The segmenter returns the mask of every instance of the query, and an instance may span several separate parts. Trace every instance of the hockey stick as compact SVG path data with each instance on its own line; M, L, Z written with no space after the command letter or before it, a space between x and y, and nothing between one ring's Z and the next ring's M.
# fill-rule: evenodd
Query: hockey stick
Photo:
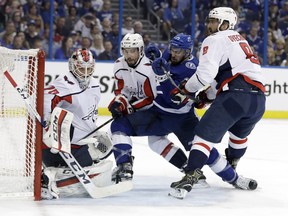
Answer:
M60 155L70 168L91 197L94 198L101 198L113 195L127 191L131 190L133 186L131 181L128 181L103 187L96 187L95 185L82 167L74 157L72 154L65 152L58 151ZM4 74L9 81L19 94L24 101L26 105L30 110L43 127L45 129L46 125L41 117L37 111L32 106L25 93L24 89L19 87L6 68Z
M115 119L113 117L111 118L105 122L101 125L99 126L88 134L81 139L82 140L87 138L103 127L109 123L113 120Z
M169 80L173 86L177 88L180 92L191 100L195 102L196 103L202 102L200 100L196 98L191 95L187 94L181 89L179 87L175 82L171 76L170 71L165 70L165 69L162 65L162 69Z

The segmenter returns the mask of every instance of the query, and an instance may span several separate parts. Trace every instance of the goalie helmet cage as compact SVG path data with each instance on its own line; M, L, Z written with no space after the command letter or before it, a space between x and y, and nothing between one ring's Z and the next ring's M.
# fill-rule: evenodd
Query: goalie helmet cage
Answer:
M41 191L42 147L42 126L33 115L29 113L24 101L16 90L4 75L5 70L9 72L20 88L23 88L23 92L31 104L42 117L43 115L44 70L45 64L45 55L44 51L36 49L26 50L13 50L2 47L0 47L0 130L0 198L30 198L36 200L41 200Z

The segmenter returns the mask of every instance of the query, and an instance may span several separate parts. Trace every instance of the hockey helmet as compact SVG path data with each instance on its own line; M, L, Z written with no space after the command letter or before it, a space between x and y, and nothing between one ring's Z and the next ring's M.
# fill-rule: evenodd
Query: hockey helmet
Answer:
M138 63L140 59L144 56L144 44L143 39L141 35L137 33L131 34L133 33L127 33L123 38L121 42L121 47L120 54L123 55L123 54L122 50L128 48L137 48L139 52L139 58L137 62Z
M193 41L190 35L186 35L186 34L181 33L179 34L178 34L171 39L169 46L169 50L173 49L171 48L176 48L185 50L186 54L186 57L192 53L193 45Z
M95 62L93 55L88 49L84 48L80 48L73 52L72 56L69 59L69 71L75 76L79 83L81 88L83 89L87 88L90 82L91 77L94 72Z
M208 19L211 18L217 19L219 21L218 30L218 32L221 25L222 25L223 21L227 21L229 24L229 29L234 29L234 28L237 23L237 15L235 11L232 8L228 7L218 7L211 10L208 15Z

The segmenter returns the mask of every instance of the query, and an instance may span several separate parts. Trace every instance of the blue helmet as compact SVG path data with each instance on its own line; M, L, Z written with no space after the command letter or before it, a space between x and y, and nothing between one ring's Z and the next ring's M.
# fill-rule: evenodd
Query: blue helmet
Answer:
M192 52L193 46L193 41L190 35L186 35L186 34L181 33L179 34L178 34L171 39L170 44L170 48L180 48L186 50L190 50L188 51Z

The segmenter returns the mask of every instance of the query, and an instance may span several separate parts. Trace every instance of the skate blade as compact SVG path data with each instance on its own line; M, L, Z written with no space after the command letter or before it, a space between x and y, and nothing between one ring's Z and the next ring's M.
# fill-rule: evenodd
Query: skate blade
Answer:
M193 185L193 189L196 189L209 188L210 186L207 182L206 180L200 180L195 184Z
M184 199L186 196L188 192L188 191L184 189L180 189L178 188L176 189L171 189L171 190L168 194L168 196L171 196L178 199Z

